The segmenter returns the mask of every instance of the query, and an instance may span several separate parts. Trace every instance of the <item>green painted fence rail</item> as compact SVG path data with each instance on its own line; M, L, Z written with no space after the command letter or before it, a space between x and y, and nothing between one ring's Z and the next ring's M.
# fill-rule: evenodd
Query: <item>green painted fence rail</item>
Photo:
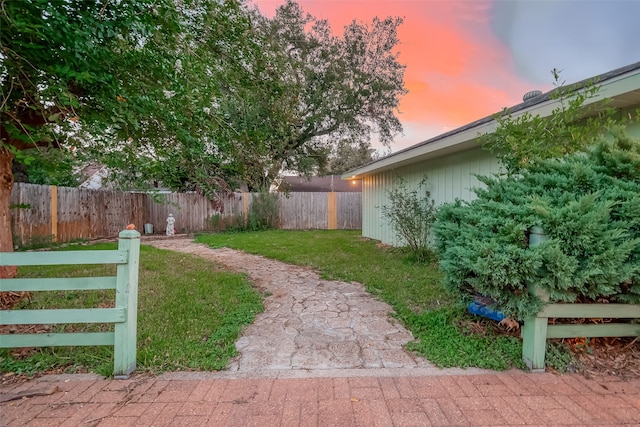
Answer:
M67 278L26 278L0 279L0 292L58 291L79 290L116 289L115 308L53 309L31 310L0 310L0 325L90 323L114 323L114 332L26 334L0 334L0 348L109 345L114 347L114 378L127 378L136 367L137 300L138 296L138 280L140 245L140 234L134 230L125 230L119 233L119 242L117 250L0 253L0 266L103 264L117 264L116 276Z
M537 315L526 318L522 329L523 347L523 362L534 372L544 372L545 365L546 340L550 338L597 337L613 337L640 336L640 324L617 323L613 322L594 324L555 324L549 325L548 318L625 319L640 319L640 305L634 304L587 304L553 303L545 306ZM530 247L535 247L547 239L541 227L532 227L530 235ZM548 295L540 289L530 288L529 292L537 294L544 301L549 301Z

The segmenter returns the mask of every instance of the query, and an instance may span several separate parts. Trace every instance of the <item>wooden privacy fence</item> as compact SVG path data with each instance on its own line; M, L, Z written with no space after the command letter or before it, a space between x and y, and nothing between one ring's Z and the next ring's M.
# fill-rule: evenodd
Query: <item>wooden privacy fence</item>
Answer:
M117 264L117 276L66 278L34 278L0 279L0 291L5 292L58 291L109 289L116 289L115 308L53 309L29 310L0 310L0 325L95 323L114 323L114 332L58 333L36 334L0 334L0 348L64 346L107 345L114 346L114 376L118 378L126 378L136 369L136 346L138 281L140 242L140 234L134 230L124 230L119 235L119 244L117 250L0 253L0 266L53 265L78 264Z
M566 324L548 325L548 318L622 319L627 318L635 318L640 319L640 305L632 304L587 304L555 303L546 305L537 315L526 318L522 329L523 347L523 361L533 372L541 372L545 370L546 340L550 338L597 337L613 337L640 336L640 324L607 323L603 324ZM536 226L531 228L530 239L530 247L535 247L547 238L541 227ZM544 301L549 301L548 295L541 289L533 288L528 291L534 293Z
M155 233L165 233L166 219L170 212L175 216L178 233L189 233L205 231L216 231L220 219L227 223L247 218L255 193L230 193L212 201L201 195L193 193L174 193L157 195L103 190L94 190L16 183L11 196L11 222L16 246L53 241L64 242L79 239L89 239L113 237L130 223L136 224L138 230L144 230L144 224L150 224ZM361 229L361 192L341 193L319 193L279 193L280 227L284 229Z
M293 230L310 229L360 229L362 224L361 199L361 193L351 192L305 192L303 193L279 193L279 210L280 228ZM250 200L256 195L248 194Z

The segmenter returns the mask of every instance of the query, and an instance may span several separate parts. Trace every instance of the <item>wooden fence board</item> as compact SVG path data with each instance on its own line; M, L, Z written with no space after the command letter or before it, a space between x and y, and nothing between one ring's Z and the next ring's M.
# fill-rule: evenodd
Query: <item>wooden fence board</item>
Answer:
M133 223L140 232L144 232L144 224L151 224L155 234L164 234L166 229L166 218L170 212L176 219L175 226L179 233L189 233L218 230L220 222L231 224L243 221L245 210L250 208L254 195L250 193L236 193L220 196L220 200L212 201L199 194L189 193L152 194L58 187L56 207L51 208L52 194L50 186L16 183L11 196L11 219L16 247L51 240L54 232L57 241L64 242L79 239L93 239L114 237L129 224ZM327 229L329 222L328 193L315 192L279 194L280 212L280 228L285 229ZM338 229L360 229L362 220L361 203L361 192L336 193L336 225ZM57 231L52 228L52 216L57 213Z
M0 292L22 292L26 291L31 292L40 291L63 290L61 291L78 290L111 289L116 289L116 278L113 276L105 276L101 277L94 277L54 278L22 278L4 279L0 280Z
M640 336L640 325L636 324L606 323L608 324L572 324L548 325L546 336L547 339L556 338L591 337L615 337Z
M140 233L134 230L124 230L119 233L118 250L102 251L80 251L64 252L52 251L17 253L4 253L0 260L0 266L15 265L48 265L67 264L70 259L80 264L97 261L98 264L117 264L115 280L115 308L50 309L18 310L0 310L0 325L57 324L88 323L114 323L114 333L103 333L5 334L0 334L0 347L7 348L18 346L103 345L114 345L114 378L128 378L130 373L136 369L138 280L140 245ZM80 278L51 278L29 279L0 279L0 288L14 289L13 284L26 283L26 288L33 288L37 290L57 290L68 289L86 284L95 289L101 284L113 289L113 281L106 277L84 277ZM77 214L80 210L72 212Z
M97 308L75 309L47 309L25 310L0 310L0 324L12 325L29 324L60 324L83 323L121 323L125 321L126 312L126 308L121 307L115 308Z
M345 192L341 193L337 193L337 229L361 229L362 225L362 193L358 192Z
M536 317L545 318L552 318L556 317L561 318L640 318L640 305L634 304L586 304L557 303L546 305Z
M114 332L94 332L92 333L59 333L37 334L27 334L23 335L7 334L0 335L0 348L35 347L39 346L43 347L56 346L83 346L106 345L114 345Z
M14 237L14 244L20 245L24 242L50 241L52 233L51 226L51 191L49 186L45 186L30 184L15 183L10 199L10 213L12 221L11 225Z
M18 266L31 265L43 265L100 264L105 263L122 264L127 262L128 252L121 250L104 250L100 251L67 251L45 252L48 254L43 259L42 252L11 252L3 253L2 260L7 265L14 265Z
M315 192L307 193L290 193L287 195L282 194L280 198L280 225L282 229L327 229L328 225L327 216L328 212L327 193Z

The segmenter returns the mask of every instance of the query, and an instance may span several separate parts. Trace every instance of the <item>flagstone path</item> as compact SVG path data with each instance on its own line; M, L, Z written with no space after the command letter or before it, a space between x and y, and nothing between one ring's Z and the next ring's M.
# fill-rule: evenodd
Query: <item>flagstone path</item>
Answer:
M156 247L196 255L224 265L232 271L246 273L253 283L268 295L265 300L265 309L247 329L235 345L241 355L228 366L230 371L254 371L300 369L305 370L432 367L429 362L404 350L403 346L414 338L398 321L388 316L392 310L389 305L372 297L360 283L324 280L310 268L300 267L226 248L214 249L186 238L174 238L142 242Z

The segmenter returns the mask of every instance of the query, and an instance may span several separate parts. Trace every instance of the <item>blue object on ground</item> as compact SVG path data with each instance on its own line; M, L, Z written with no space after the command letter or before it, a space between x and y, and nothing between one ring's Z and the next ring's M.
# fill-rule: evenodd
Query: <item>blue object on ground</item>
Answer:
M502 312L494 310L483 304L474 301L468 305L468 311L473 314L488 318L497 321L502 321L505 317Z

